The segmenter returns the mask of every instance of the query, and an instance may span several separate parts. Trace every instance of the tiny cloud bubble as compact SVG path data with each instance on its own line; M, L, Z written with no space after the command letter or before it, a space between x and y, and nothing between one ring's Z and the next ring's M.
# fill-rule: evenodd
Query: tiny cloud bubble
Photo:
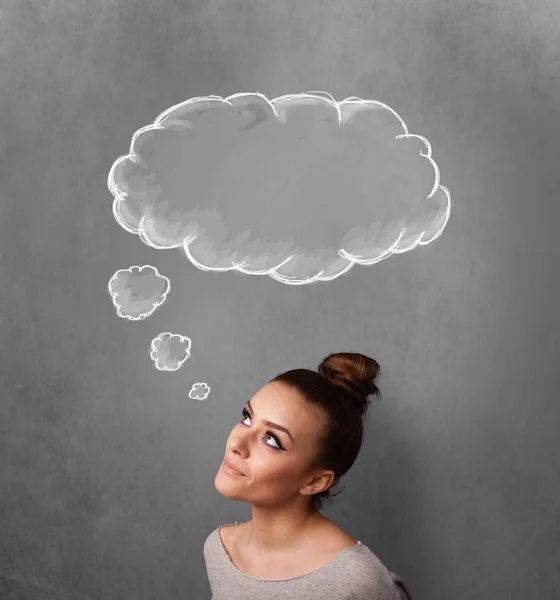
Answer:
M194 384L189 392L189 398L197 400L202 401L207 399L211 390L210 386L203 382L198 382Z

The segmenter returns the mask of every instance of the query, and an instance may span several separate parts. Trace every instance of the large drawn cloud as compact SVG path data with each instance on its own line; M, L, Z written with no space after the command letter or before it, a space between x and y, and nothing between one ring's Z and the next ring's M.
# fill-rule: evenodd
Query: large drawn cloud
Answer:
M198 269L268 275L283 283L295 285L333 279L348 271L354 263L368 265L428 243L440 236L450 216L450 192L440 184L439 169L432 158L430 143L422 136L411 134L398 114L384 103L351 97L339 102L324 92L311 92L268 99L262 94L238 94L224 98L213 96L192 98L163 112L153 123L136 131L132 138L129 154L115 161L108 176L108 186L114 197L113 215L124 230L139 235L143 242L156 249L180 248Z

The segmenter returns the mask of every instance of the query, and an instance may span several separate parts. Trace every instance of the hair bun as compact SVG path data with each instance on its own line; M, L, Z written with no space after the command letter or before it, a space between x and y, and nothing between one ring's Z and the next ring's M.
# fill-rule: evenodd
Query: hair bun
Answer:
M358 408L362 414L367 410L367 398L374 394L380 397L380 392L375 382L380 370L379 364L373 359L360 353L335 353L326 357L319 366L318 371L332 383L343 389L346 394L358 401Z

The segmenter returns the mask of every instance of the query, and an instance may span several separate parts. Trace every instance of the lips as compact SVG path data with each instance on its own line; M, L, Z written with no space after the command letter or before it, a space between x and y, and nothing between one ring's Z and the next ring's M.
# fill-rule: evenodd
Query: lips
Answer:
M224 458L224 464L230 469L234 471L238 474L242 476L246 475L233 463L227 459Z

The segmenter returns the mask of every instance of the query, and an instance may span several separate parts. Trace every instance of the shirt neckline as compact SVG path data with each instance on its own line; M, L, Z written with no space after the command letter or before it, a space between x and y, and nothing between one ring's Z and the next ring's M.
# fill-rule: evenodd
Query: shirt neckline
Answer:
M244 577L252 580L266 582L273 582L280 583L311 576L331 565L338 560L340 556L350 549L359 547L364 545L359 540L354 544L343 549L327 563L316 569L308 573L285 579L265 579L252 576L245 573L238 568L232 560L223 543L220 532L222 527L237 525L237 520L235 523L227 524L220 526L217 530L217 532L221 548L231 566L240 574Z

